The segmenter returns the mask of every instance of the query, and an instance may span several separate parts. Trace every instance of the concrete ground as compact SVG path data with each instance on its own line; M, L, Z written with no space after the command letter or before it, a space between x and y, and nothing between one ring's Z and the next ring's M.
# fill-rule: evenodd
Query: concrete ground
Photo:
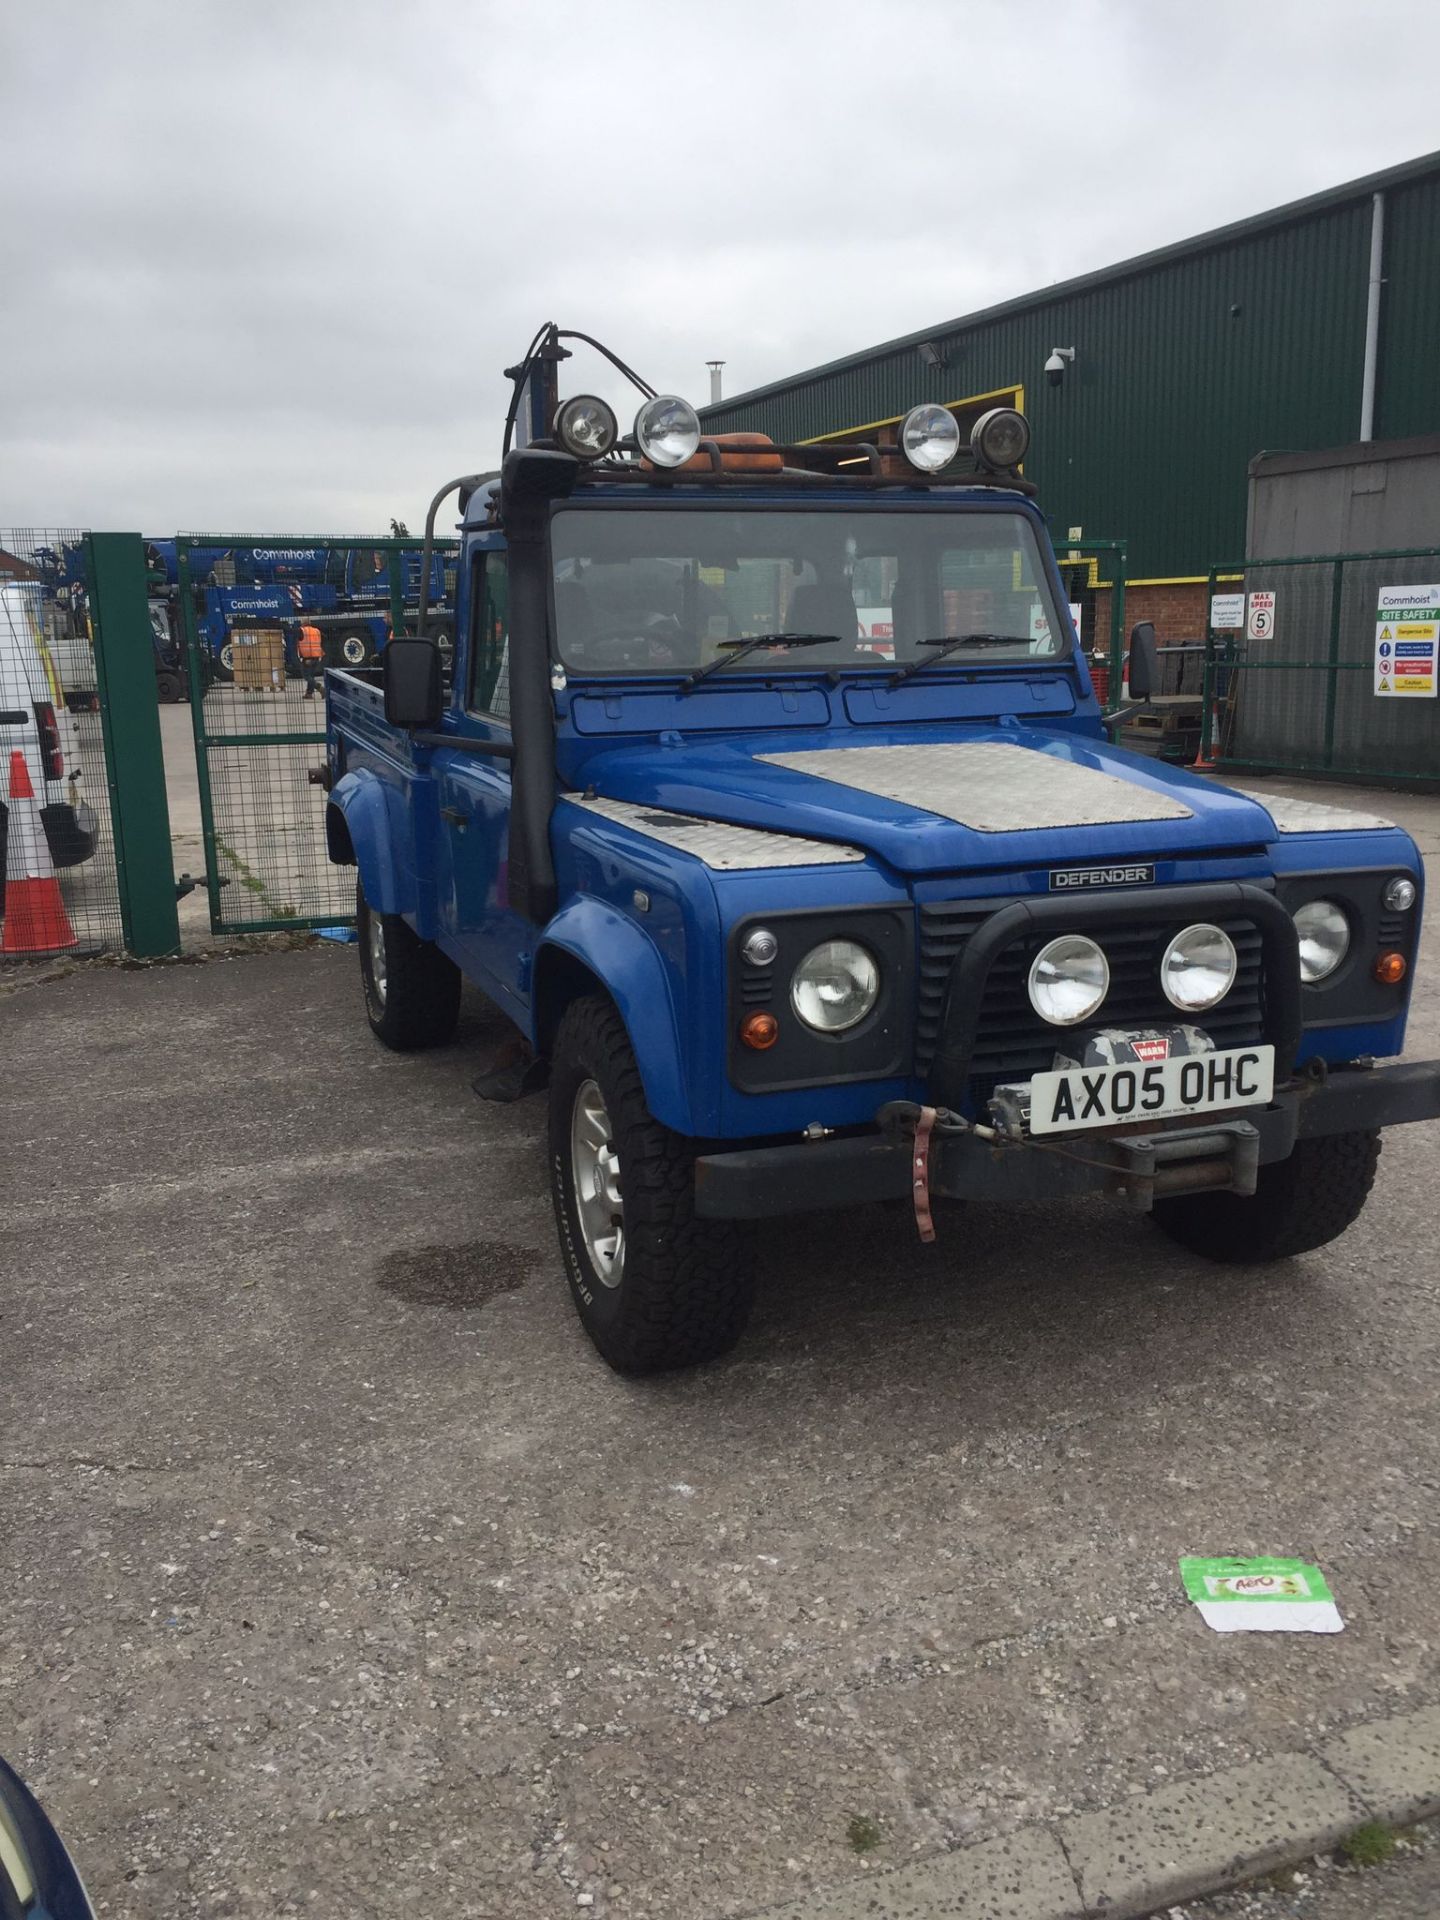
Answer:
M204 888L205 858L192 713L189 702L159 706L169 818L176 876L188 874L198 882L197 888L178 902L182 942L188 948L210 937L208 897Z
M0 1313L1 1749L32 1778L72 1843L104 1915L392 1914L403 1901L437 1915L505 1920L574 1913L734 1916L991 1836L1306 1745L1365 1719L1439 1701L1437 1125L1395 1131L1364 1221L1331 1248L1272 1270L1215 1268L1188 1258L1141 1219L1088 1202L1021 1219L981 1206L945 1214L934 1248L885 1210L783 1223L766 1237L758 1313L736 1354L703 1372L635 1384L610 1374L577 1327L556 1255L545 1181L542 1099L502 1109L475 1101L468 1084L497 1028L474 1000L455 1045L427 1056L388 1055L364 1028L353 948L0 978L0 1216L7 1222ZM1299 1553L1325 1568L1347 1624L1336 1638L1214 1635L1181 1594L1181 1553ZM1409 1051L1440 1053L1434 907ZM1370 795L1360 800L1404 819L1440 855L1440 801Z
M1280 1871L1249 1887L1169 1910L1169 1920L1435 1920L1440 1914L1440 1823L1431 1821L1399 1835L1390 1860L1360 1868L1329 1857L1304 1862L1297 1870Z
M211 775L217 830L222 842L222 909L227 927L244 919L278 916L288 908L304 917L334 910L339 917L353 910L353 881L327 863L323 835L324 792L306 777L325 760L323 743L212 752ZM192 715L188 703L159 707L175 875L189 874L198 884L178 906L182 944L188 952L235 936L231 933L212 934ZM205 700L206 726L212 733L324 732L324 708L319 696L306 704L300 679L290 679L283 698L244 693L228 684L212 686Z

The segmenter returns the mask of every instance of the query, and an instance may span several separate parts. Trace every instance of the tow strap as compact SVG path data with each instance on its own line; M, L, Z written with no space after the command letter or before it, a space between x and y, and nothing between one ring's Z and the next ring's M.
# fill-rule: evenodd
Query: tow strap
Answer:
M935 1242L936 1234L930 1205L929 1176L930 1145L937 1112L933 1106L921 1106L916 1120L912 1152L912 1191L916 1224L920 1240L924 1243Z

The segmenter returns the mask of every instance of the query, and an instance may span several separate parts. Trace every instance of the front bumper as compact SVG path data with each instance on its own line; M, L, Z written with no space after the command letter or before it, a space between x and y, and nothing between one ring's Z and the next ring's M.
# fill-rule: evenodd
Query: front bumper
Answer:
M1440 1118L1440 1060L1331 1070L1325 1078L1290 1084L1264 1109L1231 1111L1151 1133L1066 1133L1064 1155L1027 1143L995 1145L968 1135L936 1135L931 1150L930 1192L943 1197L1019 1205L1087 1193L1109 1192L1144 1210L1160 1195L1181 1191L1243 1191L1243 1169L1288 1158L1297 1140ZM695 1162L696 1211L706 1218L756 1219L910 1197L910 1139L878 1130L860 1136L702 1155Z

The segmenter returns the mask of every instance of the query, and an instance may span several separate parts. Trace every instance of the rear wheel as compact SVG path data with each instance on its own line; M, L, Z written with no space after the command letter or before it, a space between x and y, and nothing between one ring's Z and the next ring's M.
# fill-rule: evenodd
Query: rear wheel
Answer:
M442 1044L453 1035L460 1006L461 978L458 968L432 943L420 939L401 916L375 912L357 886L357 927L360 963L366 1011L371 1029L383 1043L397 1051L417 1050Z
M156 683L157 698L160 703L177 703L185 698L185 687L184 678L176 671L167 669L157 673Z
M1369 1131L1301 1139L1288 1159L1260 1167L1255 1195L1208 1193L1157 1201L1153 1210L1154 1222L1180 1244L1213 1260L1230 1263L1259 1263L1298 1255L1328 1244L1352 1225L1362 1211L1374 1180L1381 1145L1379 1132Z
M551 1060L549 1134L552 1196L566 1274L580 1318L601 1355L620 1372L642 1374L701 1363L728 1351L744 1330L754 1293L754 1251L751 1233L735 1223L703 1220L694 1211L694 1154L687 1142L652 1118L625 1028L611 1002L597 997L574 1002L561 1021Z

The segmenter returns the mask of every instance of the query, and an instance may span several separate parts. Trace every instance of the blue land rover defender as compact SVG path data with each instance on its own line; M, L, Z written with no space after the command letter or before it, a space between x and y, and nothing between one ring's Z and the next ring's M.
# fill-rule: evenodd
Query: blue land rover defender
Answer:
M428 516L458 490L463 513L452 684L421 612L417 638L393 641L379 670L328 674L328 851L358 869L359 952L369 1024L388 1046L413 1049L447 1040L468 978L516 1025L516 1047L479 1084L497 1098L548 1085L550 1174L562 1256L582 1322L611 1365L639 1373L710 1358L736 1341L752 1300L755 1222L790 1211L896 1199L931 1233L931 1195L1028 1205L1060 1195L1107 1191L1210 1259L1264 1261L1322 1246L1354 1221L1371 1189L1383 1126L1440 1114L1440 1062L1376 1065L1401 1051L1420 916L1422 867L1410 837L1376 815L1241 793L1114 745L1077 644L1044 522L1020 469L1029 429L1006 408L983 416L964 450L951 413L921 405L903 419L893 444L773 445L758 435L705 437L693 408L616 364L642 394L632 434L592 395L559 401L557 370L574 335L550 325L517 365L501 469L442 488ZM1153 634L1138 628L1130 646L1133 694L1153 680Z

